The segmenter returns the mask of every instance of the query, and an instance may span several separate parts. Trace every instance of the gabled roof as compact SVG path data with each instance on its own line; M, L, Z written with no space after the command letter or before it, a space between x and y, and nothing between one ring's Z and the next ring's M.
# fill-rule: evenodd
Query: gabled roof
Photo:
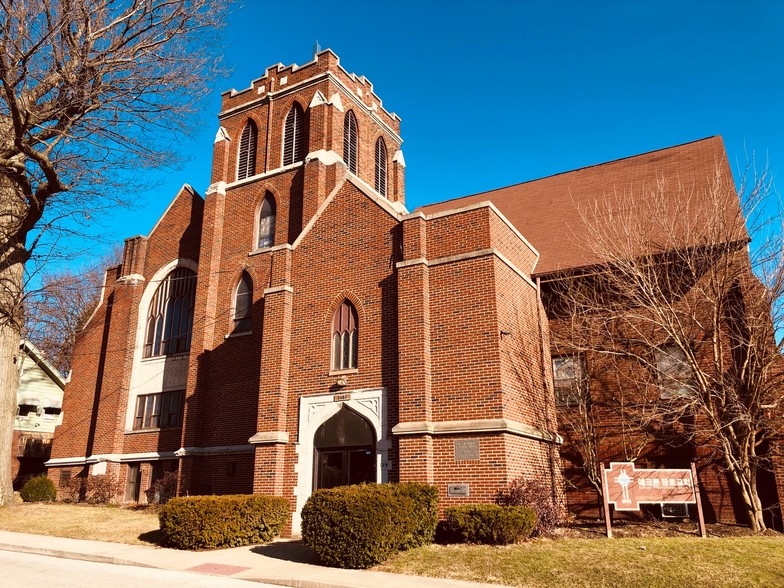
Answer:
M665 179L668 187L663 197L674 201L670 210L678 209L676 199L686 193L703 194L714 182L718 171L728 186L732 186L729 206L725 207L725 214L736 216L739 211L732 178L721 137L715 136L693 142L587 167L539 179L421 207L419 211L428 214L459 208L482 201L491 201L542 255L535 273L540 275L592 265L602 261L586 245L588 231L583 215L584 211L618 192L632 194L636 199L655 195L657 183Z
M45 358L43 354L33 343L26 339L23 339L20 343L20 347L49 377L60 389L64 389L66 383L65 379L59 371Z

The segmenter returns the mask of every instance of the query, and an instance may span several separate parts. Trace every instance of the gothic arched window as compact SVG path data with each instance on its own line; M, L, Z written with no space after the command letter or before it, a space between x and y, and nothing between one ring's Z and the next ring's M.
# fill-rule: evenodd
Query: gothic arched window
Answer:
M387 149L383 137L379 137L375 146L375 188L382 196L386 196L387 184Z
M354 306L348 300L344 300L334 314L332 324L332 369L337 370L357 368L358 344L358 327L357 312Z
M234 325L233 332L237 333L251 331L251 310L253 294L253 284L251 276L245 271L243 271L241 278L235 290L233 320Z
M144 358L186 352L190 350L194 309L196 281L196 274L188 268L180 267L171 272L159 285L153 297L148 309L144 350Z
M301 106L295 102L289 112L285 120L284 128L283 149L283 164L284 166L304 160L307 154L307 137L305 116Z
M273 197L268 193L265 197L260 208L258 223L258 237L257 246L259 249L274 246L276 218L276 205Z
M357 122L353 111L349 110L346 114L344 120L344 151L343 158L349 170L356 175L357 172L357 161L358 139Z
M256 152L257 136L257 129L255 123L250 119L242 131L239 147L237 179L240 180L255 175Z

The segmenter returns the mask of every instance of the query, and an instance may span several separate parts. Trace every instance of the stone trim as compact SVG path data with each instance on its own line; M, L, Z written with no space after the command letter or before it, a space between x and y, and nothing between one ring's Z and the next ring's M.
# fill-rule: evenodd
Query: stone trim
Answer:
M443 435L475 433L507 433L542 441L558 444L562 444L563 440L560 436L514 420L500 418L498 419L486 419L464 420L434 422L430 421L403 422L392 428L392 434L397 436L408 435Z
M268 432L259 432L249 438L248 442L253 445L260 444L287 443L289 442L289 433L282 431L272 431Z
M416 265L424 265L431 267L443 264L472 259L485 256L494 255L532 287L536 290L536 286L532 279L518 268L507 258L495 248L492 248L463 253L431 260L422 257L400 261L395 264L398 269Z
M268 294L272 294L280 292L288 292L293 294L294 290L292 286L286 285L279 286L271 287L265 289L262 295L267 296Z

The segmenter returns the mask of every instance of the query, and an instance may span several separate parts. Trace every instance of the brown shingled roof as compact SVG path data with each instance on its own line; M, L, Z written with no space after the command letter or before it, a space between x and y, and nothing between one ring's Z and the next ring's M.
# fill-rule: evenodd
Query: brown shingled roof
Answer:
M518 229L540 253L541 257L536 269L537 276L594 264L600 261L585 243L586 237L585 222L579 210L601 201L618 191L634 194L634 198L650 197L658 181L663 178L667 179L669 198L690 190L696 193L704 193L716 177L717 171L725 178L730 189L732 202L726 209L728 215L737 216L738 208L732 177L721 136L715 136L685 144L592 166L510 186L421 207L416 210L429 214L460 208L483 201L491 201Z

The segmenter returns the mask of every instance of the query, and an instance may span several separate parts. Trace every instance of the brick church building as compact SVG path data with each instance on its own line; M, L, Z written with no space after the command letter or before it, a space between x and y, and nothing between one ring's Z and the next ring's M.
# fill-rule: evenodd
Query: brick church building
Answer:
M185 184L147 236L127 238L121 266L108 270L101 304L79 337L48 474L63 486L71 476L111 474L121 483L120 500L141 502L150 483L170 470L178 472L180 494L266 493L291 499L294 534L299 528L298 513L314 489L352 483L418 480L438 485L442 506L492 501L497 491L519 476L542 480L560 501L564 483L547 309L542 305L542 277L595 262L571 244L565 228L577 192L593 197L608 187L677 172L682 181L701 181L724 154L721 138L713 138L410 211L405 207L405 168L399 118L385 109L368 79L347 72L328 49L303 66L272 66L246 90L225 92L213 149L212 180L204 198ZM587 506L576 474L568 467L567 504ZM707 501L721 503L727 487L715 484L706 490ZM734 519L733 510L716 509L716 518Z

